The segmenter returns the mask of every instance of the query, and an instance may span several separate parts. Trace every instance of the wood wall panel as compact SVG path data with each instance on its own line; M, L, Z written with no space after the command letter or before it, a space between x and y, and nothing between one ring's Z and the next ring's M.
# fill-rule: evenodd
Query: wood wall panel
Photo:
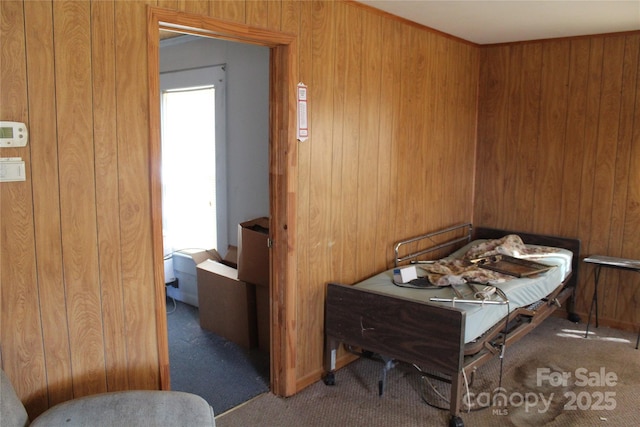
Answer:
M186 12L203 15L208 15L210 11L209 12L210 2L207 0L176 0L176 4L173 8Z
M504 191L504 180L498 179L502 165L506 163L504 151L507 139L505 128L508 121L507 114L509 110L508 83L508 70L510 48L502 49L486 49L483 53L481 69L481 74L484 79L479 91L483 104L480 108L483 116L478 125L480 134L483 138L482 149L477 149L477 159L478 171L475 184L477 190L477 194L481 193L483 197L476 197L474 204L476 210L483 212L483 220L489 222L496 221L495 216L500 212L504 212L504 201L500 196ZM495 117L505 117L504 121L497 121ZM486 123L498 122L490 128ZM498 158L502 159L501 163L493 160ZM503 144L499 144L501 140L506 142Z
M640 126L637 121L640 114L640 35L627 38L625 54L623 89L624 101L622 109L619 139L622 148L619 158L624 162L624 154L629 152L626 187L623 179L616 180L616 188L627 188L625 197L619 196L620 203L614 205L616 211L624 212L623 219L620 225L623 231L616 249L635 259L640 259L640 249L637 241L631 237L640 235L640 180L640 168L638 164L640 157ZM637 292L638 282L634 286L621 286L618 300L625 303L617 305L616 317L626 319L631 318L636 323L640 321L637 308L640 303L640 297ZM620 280L628 280L629 275L625 274ZM616 192L622 196L624 192Z
M244 23L246 17L245 12L246 8L246 4L245 0L229 0L227 1L210 1L210 10L211 16L226 20Z
M522 86L528 88L522 95L522 113L519 123L519 153L518 162L512 166L517 168L515 194L526 200L533 200L535 193L535 186L530 184L536 179L536 166L539 156L538 145L539 119L539 100L542 83L541 67L542 61L542 46L525 44L523 48L523 57L524 70L521 81ZM516 214L512 220L520 222L526 229L533 229L534 219L534 211L526 204L512 203L510 199L500 212L505 212L510 209L514 209ZM484 144L481 149L479 142L481 133L478 135L478 154L484 150ZM478 177L485 164L478 162ZM474 217L476 210L475 203L479 202L478 191L477 191L474 206ZM479 120L479 126L485 126L485 120ZM489 181L484 185L493 185ZM476 184L476 190L482 189ZM483 104L479 110L482 111Z
M334 148L332 152L330 215L330 264L331 274L337 277L344 272L345 244L343 222L344 217L343 208L343 195L345 194L342 175L345 168L345 142L351 140L344 137L345 119L345 94L347 57L336 53L333 73L335 82L334 87L332 127L332 141ZM347 25L347 6L343 3L335 3L335 29L334 42L336 46L344 46L346 42Z
M269 2L266 2L258 0L247 0L245 4L246 12L245 19L245 23L252 26L259 27L267 27L268 22L268 18Z
M106 391L106 373L104 367L104 348L102 314L100 308L100 285L98 267L93 129L90 33L90 4L71 1L53 2L53 13L56 86L56 111L66 113L57 115L58 152L60 191L60 211L64 278L69 332L69 343L73 373L73 392L77 397Z
M33 199L31 182L0 183L0 278L2 282L0 290L1 317L0 328L1 334L2 367L10 378L20 378L16 385L16 391L28 409L37 413L48 407L47 384L40 312L37 296L38 290L35 250ZM0 113L4 119L29 123L29 118L24 7L21 1L0 2L0 89ZM8 157L22 157L25 162L27 176L33 175L28 147L20 148L2 148L2 155Z
M336 65L341 67L335 77L341 91L335 100L342 103L333 111L343 114L343 122L336 121L336 133L341 133L335 144L341 144L334 149L342 151L342 164L333 165L342 176L336 183L336 191L340 193L340 204L332 209L332 214L336 215L334 222L340 224L334 233L340 233L334 245L336 249L336 256L340 257L340 267L331 272L335 278L330 280L351 282L357 279L356 264L352 261L357 249L357 170L356 163L361 139L358 103L351 100L358 99L361 83L360 65L362 60L362 17L358 10L348 5L338 5L342 10L337 21L340 25L335 44L344 48L336 50Z
M309 246L308 282L301 284L298 302L300 306L299 328L310 332L304 339L307 343L306 348L317 348L314 344L322 335L324 306L315 303L323 300L324 288L316 285L326 280L326 274L330 269L329 247L330 225L330 187L331 181L327 177L331 170L332 138L331 126L332 116L333 91L330 85L333 80L333 60L334 34L333 23L334 3L316 1L312 2L312 44L310 53L312 57L312 74L309 83L309 96L313 106L310 110L309 118L313 123L312 135L305 143L310 145L309 186L308 236ZM306 376L315 359L314 351L298 351L298 377L302 378Z
M57 140L49 136L57 134L53 32L53 12L51 2L29 2L24 4L27 49L28 83L31 92L39 94L29 99L30 122L35 123L30 128L30 138L41 143L30 145L32 168L39 172L32 175L33 189L33 212L47 212L47 215L35 215L36 252L40 298L50 302L52 306L61 308L41 311L42 322L43 343L46 355L46 370L49 383L49 404L53 405L69 399L72 395L72 380L64 280L62 251L59 173L57 147Z
M296 329L294 333L295 338L306 327L300 323L306 309L305 305L300 301L308 301L309 292L307 288L310 281L313 259L310 254L314 252L312 247L315 243L312 239L310 226L311 220L311 191L312 147L309 139L298 143L298 171L296 196L297 234L296 238L297 268L296 279L298 283L295 287L296 315ZM314 75L311 55L303 55L302 52L310 52L313 48L313 39L311 31L299 32L298 53L298 68L300 76L299 81L307 85L311 84ZM299 27L311 28L314 17L312 2L300 2L299 6ZM308 125L310 134L315 136L315 124L311 110L308 114L309 121ZM299 360L301 356L299 346L292 346L292 360ZM297 362L293 367L296 380L301 376L301 371ZM308 90L309 105L315 105L314 94Z
M563 168L564 172L562 188L580 188L582 177L577 171L582 171L582 162L576 165L576 160L584 158L585 125L586 121L587 87L589 64L589 53L590 43L588 39L577 39L571 41L570 58L570 71L568 79L568 85L569 95L567 109L566 140ZM580 192L563 192L560 220L564 225L566 234L572 236L578 236L579 217L576 213L576 206L580 206Z
M474 220L478 224L579 237L582 241L584 255L598 254L638 259L640 240L638 225L640 218L636 209L639 183L636 171L640 161L638 155L640 116L639 78L640 33L595 36L570 40L553 40L482 48L479 112L478 155L479 165L476 180ZM601 320L608 325L631 328L638 323L637 304L640 299L639 279L629 272L602 270ZM581 265L577 310L584 315L588 310L593 288L593 267ZM525 152L518 155L503 154L513 143ZM503 132L519 119L519 132ZM514 179L517 184L515 188L505 184ZM498 58L513 63L508 68Z
M592 230L592 251L599 253L617 250L610 243L620 244L620 233L614 232L615 220L622 212L613 212L614 195L616 191L625 190L625 186L615 189L614 184L617 171L616 158L618 154L618 131L620 123L621 107L621 96L625 38L619 37L605 39L604 44L603 73L607 78L603 80L601 88L600 118L598 126L598 144L596 152L597 163L595 171L594 193L598 198L598 203L594 206L592 221L597 224L604 224ZM607 271L602 280L607 280L608 286L603 288L602 297L601 313L608 318L615 318L616 306L619 302L617 296L619 292L619 271Z
M558 204L562 199L562 189L560 185L563 176L564 140L565 136L568 95L567 87L569 55L565 54L569 51L569 41L551 41L543 45L541 79L542 83L539 110L538 147L538 155L535 159L535 165L537 177L534 189L534 207L542 212L550 212L558 208ZM550 234L559 234L559 221L549 222L544 215L535 216L532 231L544 230ZM517 77L517 73L512 73L512 77ZM503 209L508 209L508 205L503 205ZM506 163L511 160L506 158Z
M28 122L32 134L28 148L3 150L3 155L24 157L29 178L25 183L0 184L2 219L2 300L1 327L2 363L33 417L52 404L96 391L159 388L168 369L159 362L166 359L166 324L161 321L164 305L156 297L150 204L149 121L147 66L147 4L283 31L296 36L297 79L309 85L310 140L297 143L296 193L289 196L295 202L294 273L287 288L287 300L296 302L288 336L296 337L285 353L298 390L319 378L322 368L324 291L327 281L353 282L391 265L391 245L401 238L471 219L479 58L478 47L440 35L351 2L300 1L85 1L1 2L0 110L2 118ZM455 178L443 183L441 176L455 170Z
M118 164L117 123L116 77L116 37L113 23L115 18L115 5L111 2L93 2L91 8L93 97L95 161L96 196L99 267L101 290L101 301L104 321L105 361L107 376L107 389L112 390L126 390L129 385L127 371L120 368L127 365L126 341L124 332L126 323L124 314L125 308L122 280L121 240L120 229L121 225L119 211L112 207L119 206L119 185L118 168L113 166Z
M359 101L362 106L367 105L366 109L361 108L359 123L361 142L358 147L357 163L358 167L357 180L358 196L356 233L359 237L355 255L358 276L363 276L381 270L385 265L376 265L376 242L377 234L374 230L378 227L378 207L384 203L385 199L379 199L378 188L379 159L380 107L380 94L383 77L381 73L381 52L378 47L381 43L380 17L372 14L365 14L363 21L362 33L363 47L363 53L360 66L362 82L359 92Z
M298 277L298 322L297 367L299 388L319 378L321 371L323 334L302 334L306 331L321 331L324 285L329 281L350 283L390 266L392 261L391 245L399 239L423 232L436 224L459 222L471 216L472 182L473 167L460 169L458 185L467 190L453 196L438 174L453 169L462 162L474 163L475 116L475 98L477 93L478 53L474 47L453 40L441 41L440 37L420 29L370 15L352 4L334 3L332 12L323 2L314 2L310 13L313 27L311 46L311 80L303 79L310 86L311 138L300 145L298 194L305 199L299 200ZM305 50L301 49L301 75L308 64ZM333 25L333 35L328 42L327 28ZM329 90L317 87L331 81ZM458 114L457 119L448 117L453 110ZM396 74L384 74L383 70L393 70ZM381 38L385 31L394 37Z
M146 5L154 2L121 2L115 1L116 63L116 138L118 150L119 209L121 240L120 252L122 265L122 282L125 305L125 329L129 388L138 389L153 389L159 387L158 354L156 328L166 328L166 325L156 325L155 311L163 307L155 307L155 289L154 285L151 230L148 119L149 114L147 80L146 41Z
M268 2L267 4L268 8L267 13L267 23L266 27L272 29L277 30L281 30L282 10L283 2Z
M376 215L382 218L391 218L395 211L398 195L395 191L395 178L397 170L394 152L395 130L400 118L398 113L401 102L399 83L396 79L389 81L386 76L401 75L401 64L396 57L396 53L400 46L401 26L397 21L382 20L380 34L385 43L378 43L381 47L380 105L379 120L379 144L377 164L378 169L377 178L377 191L378 205L375 209ZM376 227L374 260L376 268L391 266L390 260L394 257L393 250L385 240L386 236L394 235L393 221L388 221Z

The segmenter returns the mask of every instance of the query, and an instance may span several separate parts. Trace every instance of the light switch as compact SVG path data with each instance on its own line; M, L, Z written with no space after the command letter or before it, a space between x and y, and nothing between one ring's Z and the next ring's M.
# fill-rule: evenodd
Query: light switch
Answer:
M19 158L0 158L0 182L9 182L26 181L25 164L23 160Z

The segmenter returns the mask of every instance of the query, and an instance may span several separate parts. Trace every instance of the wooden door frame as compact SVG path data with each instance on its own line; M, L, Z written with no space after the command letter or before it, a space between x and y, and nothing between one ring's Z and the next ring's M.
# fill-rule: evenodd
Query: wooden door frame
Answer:
M159 65L159 29L238 42L270 47L270 97L269 106L270 137L269 158L270 218L270 237L272 244L270 255L270 324L271 328L270 359L270 387L272 392L281 396L290 396L296 392L295 351L296 346L295 323L295 282L296 262L295 241L296 209L295 202L297 169L296 102L295 92L297 71L297 56L296 36L194 14L149 6L147 19L148 41L149 125L149 150L151 181L151 208L157 333L160 388L164 390L170 389L170 381L162 232L160 110Z

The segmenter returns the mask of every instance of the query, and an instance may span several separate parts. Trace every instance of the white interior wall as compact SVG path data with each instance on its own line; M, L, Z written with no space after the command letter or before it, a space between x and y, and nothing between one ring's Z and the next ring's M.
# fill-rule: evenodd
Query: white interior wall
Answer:
M207 66L225 64L227 85L226 89L227 111L226 117L227 205L225 214L218 216L227 219L228 241L218 240L219 251L224 255L227 245L237 245L237 234L238 224L247 220L269 215L269 48L201 37L182 36L178 39L170 39L161 43L160 56L160 72L174 71Z

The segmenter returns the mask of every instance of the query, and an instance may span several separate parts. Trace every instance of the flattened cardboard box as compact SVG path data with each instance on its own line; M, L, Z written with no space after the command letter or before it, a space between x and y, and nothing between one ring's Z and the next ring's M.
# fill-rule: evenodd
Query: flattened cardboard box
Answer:
M269 286L269 250L268 246L269 228L269 218L262 217L248 221L239 224L238 231L238 278L243 281L257 285L265 286Z
M242 281L238 280L236 269L212 260L207 260L197 265L198 285L199 313L201 327L229 340L245 348L255 348L258 343L256 313L256 302L255 287Z
M265 286L260 286L255 286L256 298L257 329L258 335L258 346L261 351L266 352L270 352L270 307L269 288Z

